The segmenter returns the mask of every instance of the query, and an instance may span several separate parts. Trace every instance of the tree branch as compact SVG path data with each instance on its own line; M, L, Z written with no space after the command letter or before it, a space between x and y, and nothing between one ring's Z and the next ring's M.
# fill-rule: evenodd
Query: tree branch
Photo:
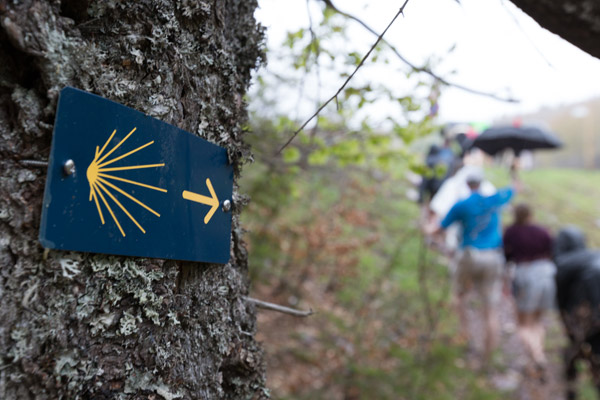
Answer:
M306 126L311 121L332 101L339 95L356 73L363 65L373 51L382 39L385 34L399 16L401 15L409 0L405 0L404 4L401 7L385 29L378 37L377 39L352 73L337 91L337 92L318 108L312 116L304 122L300 128L296 130L293 134L279 150L276 154L280 154Z
M317 81L316 106L317 104L317 107L321 100L321 90L322 86L321 77L321 71L319 63L320 51L320 46L313 28L313 23L311 15L310 10L309 4L310 0L306 0L307 12L309 20L309 29L311 36L311 43L317 43L315 50L315 63L316 69L315 69ZM318 119L316 123L312 130L310 135L312 140L316 134L318 127Z
M384 39L380 40L387 45L398 58L416 72L422 72L431 76L446 86L454 87L467 92L478 95L489 97L501 101L506 102L519 103L518 99L502 97L492 93L485 92L467 87L463 85L451 82L434 73L429 67L418 67L412 63L399 53L399 51L390 43ZM330 8L337 13L360 24L362 26L368 31L376 36L379 36L377 32L356 16L347 13L340 10L333 4L331 0L322 0L328 8Z
M504 8L507 13L511 18L523 35L529 42L536 51L547 64L549 67L554 68L553 64L549 61L543 53L535 43L525 31L515 15L506 5L506 3L502 3Z
M266 309L283 313L291 315L298 317L307 317L315 313L311 309L307 311L297 310L291 308L268 302L263 301L249 297L244 297L245 301L254 305L259 308Z

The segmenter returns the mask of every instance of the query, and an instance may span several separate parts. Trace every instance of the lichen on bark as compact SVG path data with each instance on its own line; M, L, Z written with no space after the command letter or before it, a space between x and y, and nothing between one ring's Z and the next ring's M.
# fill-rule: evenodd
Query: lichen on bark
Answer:
M68 85L95 93L170 123L226 148L237 179L241 165L250 152L243 140L243 128L247 115L243 99L253 69L262 61L263 31L253 18L256 0L143 0L132 2L113 0L27 0L16 2L0 0L0 225L0 387L0 398L11 399L114 399L249 399L266 397L262 351L254 339L255 313L242 299L248 293L247 258L240 235L239 206L235 208L230 263L223 265L156 260L43 250L37 240L46 171L22 165L24 159L44 160L48 157L59 90ZM235 186L234 200L242 199Z

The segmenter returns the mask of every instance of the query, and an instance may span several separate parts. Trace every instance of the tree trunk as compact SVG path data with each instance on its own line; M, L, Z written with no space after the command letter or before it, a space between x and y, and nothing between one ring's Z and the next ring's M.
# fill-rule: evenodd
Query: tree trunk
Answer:
M563 0L559 1L553 0L511 0L513 4L520 8L543 27L565 39L582 50L597 58L600 58L600 3L596 0L579 0L573 1Z
M252 71L261 60L262 31L253 18L256 0L139 0L135 1L91 0L0 0L0 303L0 399L162 399L248 399L265 397L263 355L254 339L255 311L242 300L248 291L247 256L240 237L239 210L234 213L230 264L224 266L43 250L37 240L46 171L22 164L23 159L47 160L59 91L67 85L98 94L177 126L226 148L237 175L248 150L242 140L246 111L243 99ZM234 188L234 205L244 200Z

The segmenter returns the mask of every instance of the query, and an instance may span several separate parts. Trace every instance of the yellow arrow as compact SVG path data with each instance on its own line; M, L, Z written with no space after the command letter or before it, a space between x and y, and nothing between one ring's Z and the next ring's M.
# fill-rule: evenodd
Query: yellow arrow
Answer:
M206 179L206 184L210 192L211 197L209 197L185 190L182 192L182 196L184 199L204 204L212 206L211 208L205 216L204 223L207 224L210 220L216 211L219 205L219 201L209 178Z

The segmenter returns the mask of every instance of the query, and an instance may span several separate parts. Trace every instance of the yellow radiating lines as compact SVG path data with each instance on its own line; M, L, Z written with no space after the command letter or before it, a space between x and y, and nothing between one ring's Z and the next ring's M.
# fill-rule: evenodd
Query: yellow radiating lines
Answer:
M95 191L90 191L90 196L94 199L102 224L103 226L105 223L104 218L102 213L101 208L98 201L97 196L95 193Z
M136 128L133 129L133 130L114 147L108 153L103 156L97 161L98 163L99 164L117 149L135 132ZM113 136L116 131L116 129L113 133ZM108 142L107 142L104 147L105 147ZM100 154L102 153L101 151Z
M124 182L139 186L144 187L163 192L167 192L167 190L165 189L159 188L149 185L144 184L126 179L109 175L101 173L100 172L97 176L107 178Z
M98 178L98 182L110 187L130 199L157 216L160 217L160 214L149 207L137 199L116 186L114 185L102 178Z
M145 144L125 154L103 163L99 165L99 169L105 166L115 162L121 159L125 158L130 155L154 143L154 140L150 142Z
M165 165L166 164L162 163L160 164L152 164L142 165L130 166L122 167L104 168L98 170L101 172L119 171L123 170L142 169L146 168L161 167Z
M127 140L136 130L135 126L123 139L105 154L102 155L117 132L116 128L101 148L96 146L94 157L87 170L86 174L90 187L90 193L89 200L94 201L102 224L104 225L105 221L102 210L102 204L106 208L117 226L123 237L127 236L118 219L117 216L111 207L105 195L135 224L142 233L147 233L141 225L133 216L127 208L116 198L115 193L122 195L158 217L160 217L159 213L144 203L109 180L121 182L142 187L160 192L167 193L166 189L161 188L106 173L111 172L163 167L166 163L160 163L137 165L124 166L105 168L109 165L124 159L153 144L153 140L133 150L108 160L107 158L124 144Z
M93 185L95 192L95 193L99 195L106 208L107 208L113 219L117 225L122 235L125 237L125 234L115 215L110 206L106 200L101 192L97 188L97 183Z
M126 209L114 196L103 184L98 181L97 183L97 187L98 187L108 195L123 211L136 225L144 234L146 232L145 231L137 221ZM124 233L123 236L125 236Z

